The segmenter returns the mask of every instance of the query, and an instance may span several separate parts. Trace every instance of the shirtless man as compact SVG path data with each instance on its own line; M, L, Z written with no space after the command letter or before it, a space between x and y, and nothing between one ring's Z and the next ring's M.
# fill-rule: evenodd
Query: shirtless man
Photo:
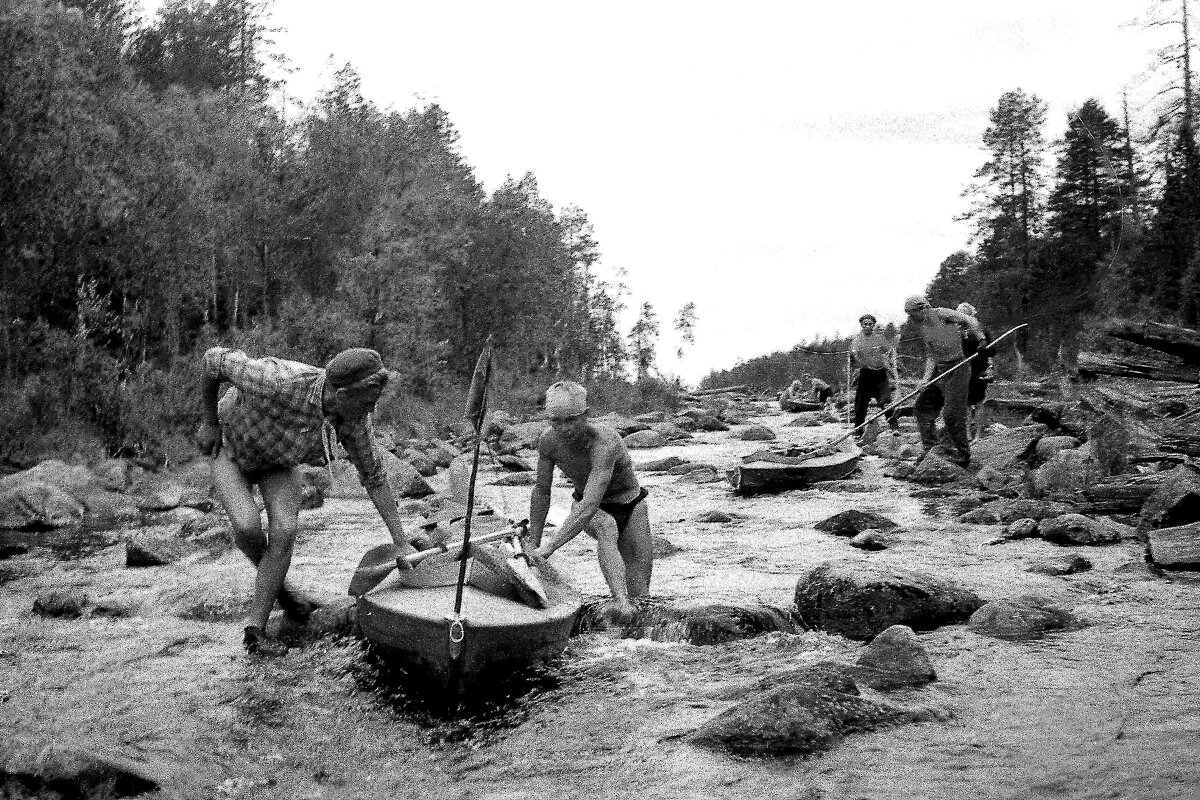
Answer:
M915 415L923 446L926 452L938 444L936 425L938 414L942 415L949 441L946 448L949 460L964 467L970 462L970 447L967 431L967 404L970 370L964 366L923 389L915 402ZM933 307L924 296L916 295L906 299L904 308L910 319L919 325L926 352L926 367L922 382L926 382L963 361L962 329L978 330L978 321L953 309Z
M628 619L634 612L631 600L648 595L653 557L646 493L636 478L628 451L616 431L589 423L586 390L583 386L572 382L558 382L546 392L545 411L551 426L540 436L537 481L531 497L529 539L539 557L546 558L584 530L596 540L599 565L612 594L614 617ZM543 531L550 505L554 468L559 467L574 486L572 510L562 525L543 542Z

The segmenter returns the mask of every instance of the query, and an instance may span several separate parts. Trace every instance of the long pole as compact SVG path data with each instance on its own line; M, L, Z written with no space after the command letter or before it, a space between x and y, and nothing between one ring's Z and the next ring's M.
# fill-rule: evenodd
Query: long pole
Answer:
M460 568L456 590L454 614L456 618L460 615L467 568L467 560L470 554L471 525L474 508L474 497L479 463L482 425L487 411L488 386L490 381L492 344L490 336L476 367L468 397L467 415L471 418L475 434L472 461L472 468L469 481L463 545L460 557Z
M833 447L849 438L868 425L893 410L931 385L971 362L974 357L973 355L965 358L952 367L918 386L917 388L870 417L843 435L821 448L823 450ZM1000 335L989 343L989 347L993 347L1007 337L1021 329L1026 328L1028 324L1021 324Z

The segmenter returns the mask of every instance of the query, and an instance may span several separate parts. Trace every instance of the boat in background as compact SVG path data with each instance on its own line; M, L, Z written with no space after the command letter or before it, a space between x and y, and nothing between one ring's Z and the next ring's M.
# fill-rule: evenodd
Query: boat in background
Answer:
M760 451L744 458L742 463L729 476L735 491L744 496L802 488L821 481L840 480L852 474L858 467L863 453L857 446L852 445L828 454L808 455Z

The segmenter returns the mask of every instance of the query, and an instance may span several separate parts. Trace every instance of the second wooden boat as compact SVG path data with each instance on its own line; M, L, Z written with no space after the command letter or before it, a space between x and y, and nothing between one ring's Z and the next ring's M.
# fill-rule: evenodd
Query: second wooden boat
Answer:
M744 463L735 469L730 477L734 490L744 496L802 488L817 482L842 479L853 473L858 466L863 452L856 447L816 457L797 457L775 454L756 456L756 460Z

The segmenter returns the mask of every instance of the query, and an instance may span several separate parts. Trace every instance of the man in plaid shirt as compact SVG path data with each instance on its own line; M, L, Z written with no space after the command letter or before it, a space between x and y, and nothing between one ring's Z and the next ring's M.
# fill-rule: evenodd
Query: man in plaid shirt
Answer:
M301 487L296 467L302 464L326 465L332 457L333 436L342 444L402 556L416 551L406 538L381 459L375 450L370 414L387 383L388 374L377 351L361 348L342 351L323 368L270 357L254 359L239 350L213 347L203 357L202 395L204 419L196 435L201 453L214 455L213 475L215 490L232 523L237 546L258 568L244 644L248 652L274 656L286 654L286 644L264 636L267 619L276 598L287 615L303 619L312 607L284 585L298 527ZM252 494L257 484L267 511L268 531L264 536L259 511ZM233 386L217 401L221 381Z

